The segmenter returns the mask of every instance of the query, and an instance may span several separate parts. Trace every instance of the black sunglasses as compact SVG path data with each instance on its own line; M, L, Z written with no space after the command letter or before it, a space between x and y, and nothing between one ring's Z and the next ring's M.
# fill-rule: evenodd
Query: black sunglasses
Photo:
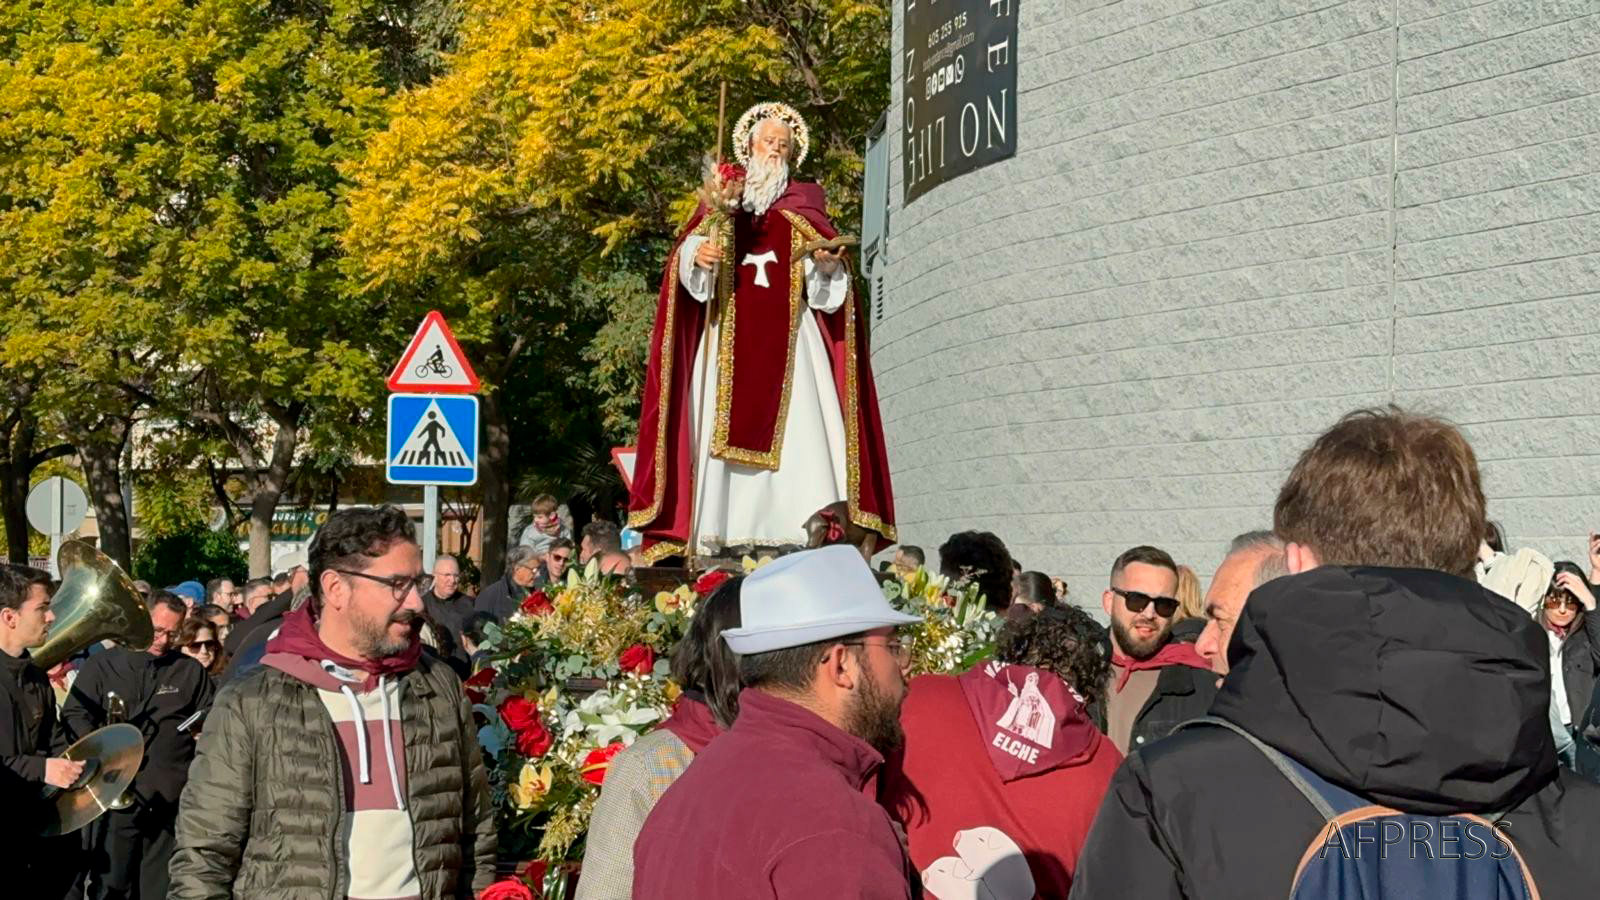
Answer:
M213 640L201 641L192 642L186 645L188 649L195 650L209 649L214 652L218 650L220 646L218 641Z
M1127 609L1131 612L1136 614L1140 613L1151 603L1155 603L1155 612L1158 617L1165 618L1171 618L1178 609L1179 602L1176 598L1170 597L1151 596L1137 591L1126 591L1112 587L1111 591L1122 598Z

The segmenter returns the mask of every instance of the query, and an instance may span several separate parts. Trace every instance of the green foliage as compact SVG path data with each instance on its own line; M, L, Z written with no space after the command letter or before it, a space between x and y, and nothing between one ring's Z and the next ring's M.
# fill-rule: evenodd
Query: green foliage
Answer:
M187 580L206 581L215 577L227 577L242 584L248 568L247 559L235 540L227 534L202 527L188 527L175 532L145 540L136 551L133 562L133 577L145 580L157 587L165 587Z
M50 545L49 537L30 529L28 541L28 552L30 557L47 557ZM8 554L9 548L3 529L0 529L0 562L3 562L3 558Z
M458 8L449 0L334 0L321 4L243 0L0 0L0 293L0 358L9 366L47 373L50 403L64 414L92 416L144 405L179 427L168 442L172 464L232 459L256 475L293 453L271 444L284 428L317 450L372 451L382 443L376 415L391 338L370 323L382 313L354 288L336 240L346 227L341 166L361 154L369 136L387 124L391 92L431 75L452 43Z
M589 365L585 376L588 385L599 398L601 421L606 435L619 444L630 444L636 436L639 401L647 368L649 343L658 292L639 274L615 271L594 287L610 317L583 349L582 358Z
M146 542L206 529L211 515L211 495L209 486L200 476L184 472L170 472L139 479L135 486L135 502L141 526Z

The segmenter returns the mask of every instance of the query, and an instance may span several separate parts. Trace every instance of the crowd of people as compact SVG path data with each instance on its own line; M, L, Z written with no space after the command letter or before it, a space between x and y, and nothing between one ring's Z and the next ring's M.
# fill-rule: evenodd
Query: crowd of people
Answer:
M1208 582L1153 543L1108 559L1097 620L1063 580L1022 568L996 534L960 531L937 549L940 572L976 584L1003 621L992 654L961 674L908 676L910 615L891 606L858 550L842 545L796 552L724 581L705 599L671 662L683 695L667 721L613 759L591 819L577 898L936 897L1276 898L1286 896L1404 896L1584 897L1600 879L1600 618L1600 536L1581 565L1509 545L1489 520L1473 449L1449 422L1389 409L1349 414L1306 448L1280 489L1269 527L1235 537ZM468 594L458 559L443 554L426 573L411 521L395 507L340 509L315 534L303 566L238 585L226 578L144 590L154 637L148 648L97 646L47 673L29 662L52 624L50 576L14 566L0 571L0 761L23 898L471 898L493 882L497 855L492 792L463 680L484 665L484 638L528 593L592 562L613 575L632 571L617 525L597 520L578 530L553 497L541 497L500 578ZM61 755L71 741L118 720L143 732L146 756L127 799L79 834L42 839L26 825L87 769ZM921 548L899 545L885 564L907 574L927 564Z

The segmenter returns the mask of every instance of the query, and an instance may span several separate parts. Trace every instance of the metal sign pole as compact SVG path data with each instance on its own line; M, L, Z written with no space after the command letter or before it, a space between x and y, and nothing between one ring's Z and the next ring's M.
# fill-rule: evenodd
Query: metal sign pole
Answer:
M49 570L54 578L60 579L59 564L57 560L62 542L62 535L64 531L64 492L65 478L55 477L52 481L51 499L52 505L50 516L51 528L50 541Z
M438 485L424 485L424 512L422 542L422 559L424 571L431 574L434 565L438 544Z

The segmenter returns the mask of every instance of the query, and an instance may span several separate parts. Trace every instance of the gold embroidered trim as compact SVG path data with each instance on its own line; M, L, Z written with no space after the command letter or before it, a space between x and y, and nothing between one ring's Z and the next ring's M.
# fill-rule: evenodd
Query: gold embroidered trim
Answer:
M664 558L675 555L684 555L685 543L661 541L644 550L642 556L646 563L652 565Z
M678 267L682 241L667 260L669 283L662 341L658 351L662 354L658 406L659 410L656 445L653 453L655 485L652 504L648 508L630 514L628 520L629 527L643 528L656 519L663 503L666 478L666 442L668 434L673 362L672 350L675 325L675 310L678 287ZM709 218L703 218L690 235L701 235L709 226ZM693 469L690 478L691 501L693 505ZM690 445L699 440L696 434Z
M718 336L718 367L717 416L710 454L722 460L771 471L779 469L792 388L798 328L806 306L804 299L804 255L801 249L807 241L819 238L804 218L785 209L782 213L791 225L791 265L789 299L790 312L786 362L782 387L770 450L765 452L729 445L729 434L731 423L731 395L734 373L733 361L735 296L731 284L732 264L723 268L730 273L727 295L730 299L721 312ZM733 252L731 244L725 252L725 258L731 260Z
M848 493L848 515L853 523L876 532L891 542L897 542L897 530L877 516L862 510L860 500L860 451L858 387L858 366L854 285L853 280L849 285L845 305L846 400L844 406L846 418Z

